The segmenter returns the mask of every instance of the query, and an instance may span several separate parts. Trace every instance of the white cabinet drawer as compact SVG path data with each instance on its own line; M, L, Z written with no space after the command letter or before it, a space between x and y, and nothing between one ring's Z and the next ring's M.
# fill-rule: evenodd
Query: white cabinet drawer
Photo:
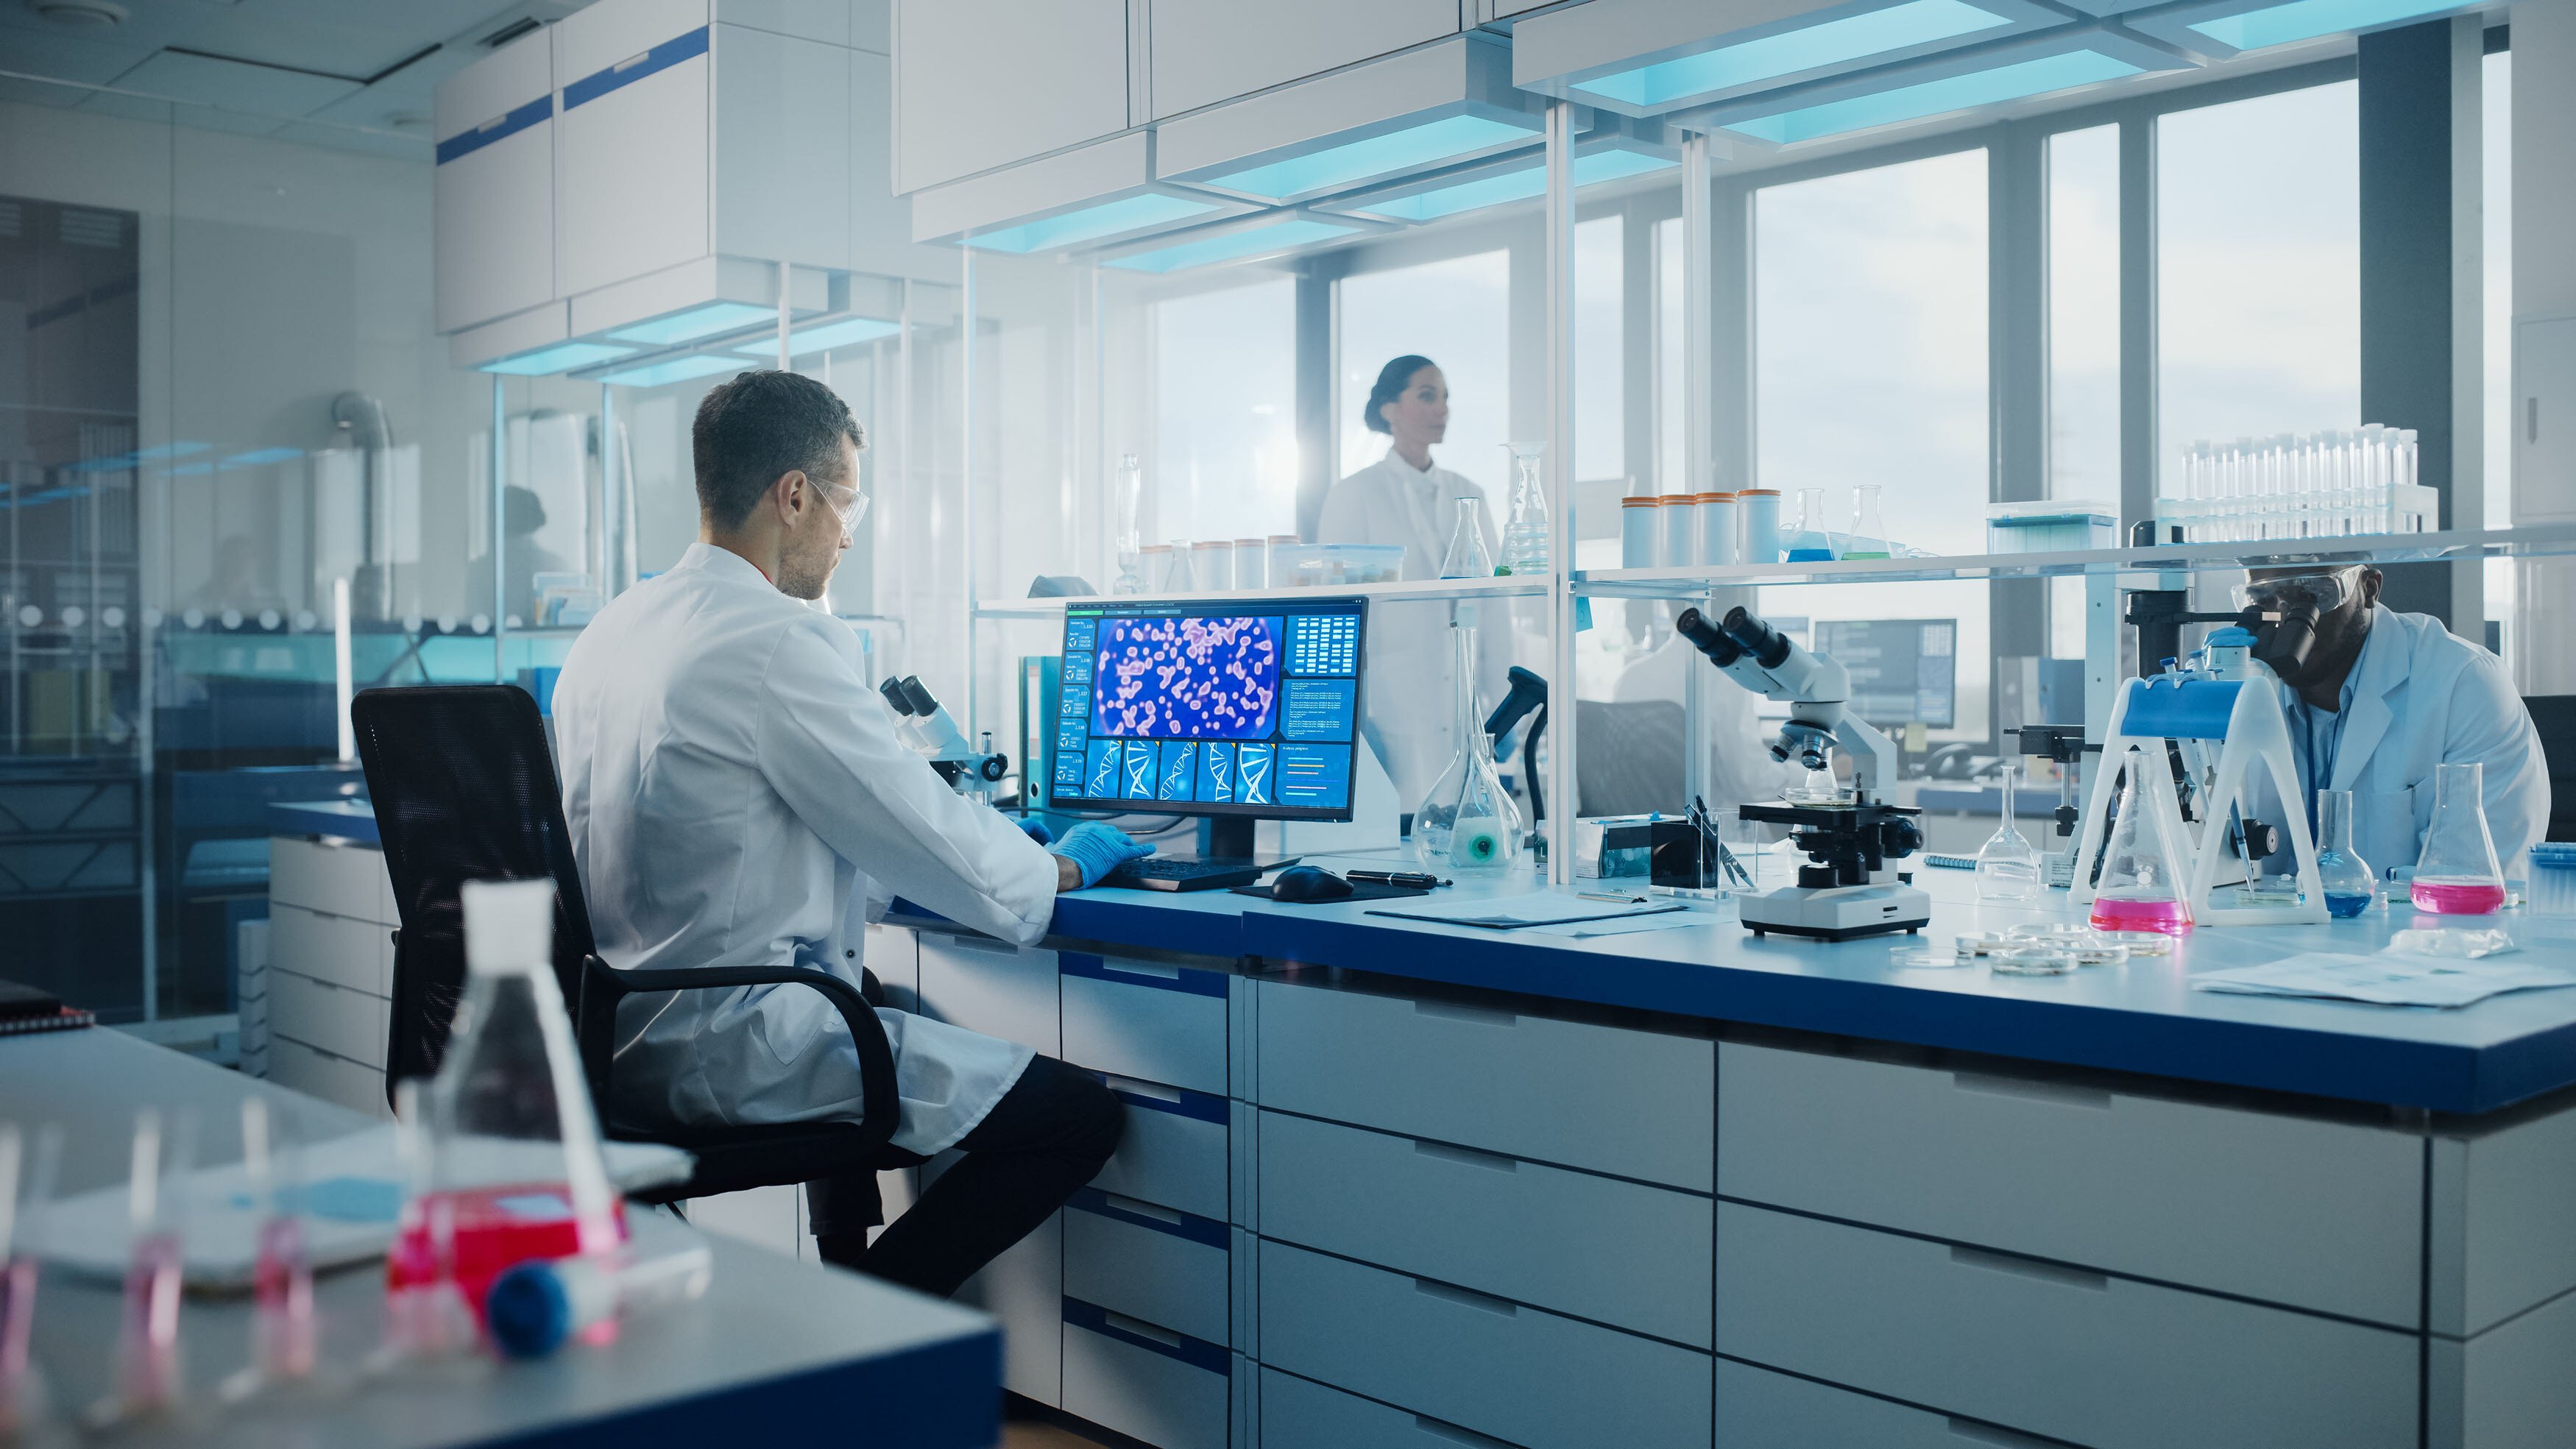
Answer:
M269 1045L269 1081L380 1119L390 1119L383 1073L363 1064L334 1056L287 1038L272 1035Z
M1718 1144L1726 1196L2410 1328L2420 1322L2423 1141L2385 1128L2127 1094L2042 1079L1982 1075L1728 1042L1719 1047Z
M1078 1190L1064 1211L1064 1295L1220 1345L1229 1341L1230 1231L1226 1224L1087 1188Z
M1712 1190L1715 1044L1701 1039L1321 986L1263 980L1258 1011L1258 1088L1261 1105L1415 1136L1707 1192Z
M284 970L269 972L268 1026L272 1032L383 1072L390 1027L391 1002L384 998Z
M1421 1415L1361 1398L1267 1367L1261 1371L1259 1443L1266 1449L1470 1449L1511 1449L1504 1441Z
M1063 1304L1064 1410L1162 1449L1227 1449L1233 1363L1226 1349L1068 1297Z
M2034 1433L2108 1449L2325 1447L2400 1449L2417 1439L2418 1339L2395 1331L1725 1202L1718 1213L1718 1353Z
M1721 1358L1716 1361L1716 1449L1778 1449L1784 1445L1807 1449L2002 1449L2025 1444L2031 1449L2049 1449L2040 1441L2007 1431Z
M1142 1200L1212 1220L1229 1221L1229 1104L1224 1098L1112 1075L1105 1080L1125 1106L1125 1124L1119 1147L1090 1184L1104 1192Z
M1265 1240L1259 1244L1259 1355L1263 1363L1534 1449L1594 1449L1606 1445L1651 1445L1671 1449L1710 1443L1712 1374L1708 1355L1417 1278L1395 1274Z
M375 996L390 997L393 948L391 928L373 922L326 915L290 905L272 904L270 922L270 963L273 970L291 972Z
M270 837L270 900L336 916L379 923L389 928L399 923L381 850L355 845L330 845L292 837Z
M1221 1096L1227 1091L1228 973L1089 953L1063 952L1059 954L1063 1055L1068 1062L1100 1071L1178 1086Z
M1259 1226L1263 1235L1707 1349L1712 1346L1713 1200L1677 1191L1536 1164L1423 1141L1264 1111L1259 1124Z
M1024 1044L1045 1055L1061 1057L1056 952L1022 947L976 935L939 933L918 931L920 994L924 1014L975 1031Z

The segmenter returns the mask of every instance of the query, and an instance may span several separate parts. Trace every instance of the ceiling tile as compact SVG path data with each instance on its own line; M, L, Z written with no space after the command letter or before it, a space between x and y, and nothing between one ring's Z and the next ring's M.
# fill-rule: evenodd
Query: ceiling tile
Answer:
M58 108L74 108L95 93L85 88L0 77L0 101L14 102Z
M248 135L268 135L285 123L283 118L219 109L213 106L166 102L111 91L92 94L79 108L85 111L156 122L172 123Z
M232 111L283 119L298 118L360 89L353 82L163 50L132 69L115 82L120 89L205 103Z
M75 31L56 26L37 28L13 27L0 30L0 69L103 85L147 57L151 47L127 43L113 30Z
M425 131L419 138L396 136L304 121L289 123L273 134L276 139L428 163L434 158L434 148Z

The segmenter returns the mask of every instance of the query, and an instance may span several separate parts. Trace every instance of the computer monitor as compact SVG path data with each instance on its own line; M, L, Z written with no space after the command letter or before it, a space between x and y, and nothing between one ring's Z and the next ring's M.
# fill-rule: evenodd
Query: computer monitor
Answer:
M1848 707L1873 726L1886 730L1917 722L1932 728L1955 728L1958 624L1954 618L1862 621L1816 621L1813 648L1845 666L1852 687Z
M1067 604L1048 797L1063 808L1202 816L1216 821L1212 855L1250 856L1253 820L1350 821L1358 739L1365 598L1245 600L1214 611L1206 604L1122 601Z

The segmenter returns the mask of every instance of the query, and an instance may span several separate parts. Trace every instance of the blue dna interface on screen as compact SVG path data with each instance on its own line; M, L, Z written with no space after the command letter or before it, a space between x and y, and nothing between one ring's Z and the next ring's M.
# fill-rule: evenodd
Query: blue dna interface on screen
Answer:
M1204 604L1077 604L1067 608L1053 743L1052 801L1064 806L1281 819L1350 819L1354 751L1358 741L1364 599L1252 601L1239 612L1208 613Z

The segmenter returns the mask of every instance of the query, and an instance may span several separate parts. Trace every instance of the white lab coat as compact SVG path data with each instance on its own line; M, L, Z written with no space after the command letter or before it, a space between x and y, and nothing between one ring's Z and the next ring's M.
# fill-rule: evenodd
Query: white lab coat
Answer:
M674 568L617 598L585 630L566 658L554 700L566 813L600 955L618 969L798 964L858 981L866 901L899 894L964 925L1026 945L1041 938L1052 916L1057 862L1002 815L957 796L897 737L890 713L861 675L856 637L844 624L782 593L739 555L698 542ZM628 997L617 1022L617 1116L644 1123L738 1124L857 1118L861 1114L859 1062L840 1013L819 991L784 985ZM880 1009L902 1098L894 1145L926 1156L949 1147L981 1121L1032 1060L1030 1049L893 1009Z
M2552 796L2538 735L2504 665L2489 651L2452 635L2438 619L2375 606L2371 629L2349 679L2350 703L2325 787L2354 794L2354 848L2383 879L2392 868L2414 866L2432 820L2436 764L2475 762L2483 764L2483 807L2499 862L2508 877L2520 877L2527 848L2544 837ZM2311 775L2306 722L2296 691L2281 685L2296 774L2304 790ZM2255 818L2282 821L2284 812L2266 783L2253 792Z
M1387 770L1403 810L1411 812L1456 751L1454 682L1451 675L1448 604L1426 601L1372 604L1368 617L1363 674L1363 734ZM1458 473L1436 466L1418 471L1391 449L1380 461L1339 481L1324 500L1317 543L1404 545L1404 579L1436 579L1455 525L1455 498L1474 497L1487 551L1499 561L1499 537L1481 488ZM1510 610L1504 600L1485 601L1478 614L1479 658L1477 685L1483 707L1489 710L1504 698L1512 656Z

